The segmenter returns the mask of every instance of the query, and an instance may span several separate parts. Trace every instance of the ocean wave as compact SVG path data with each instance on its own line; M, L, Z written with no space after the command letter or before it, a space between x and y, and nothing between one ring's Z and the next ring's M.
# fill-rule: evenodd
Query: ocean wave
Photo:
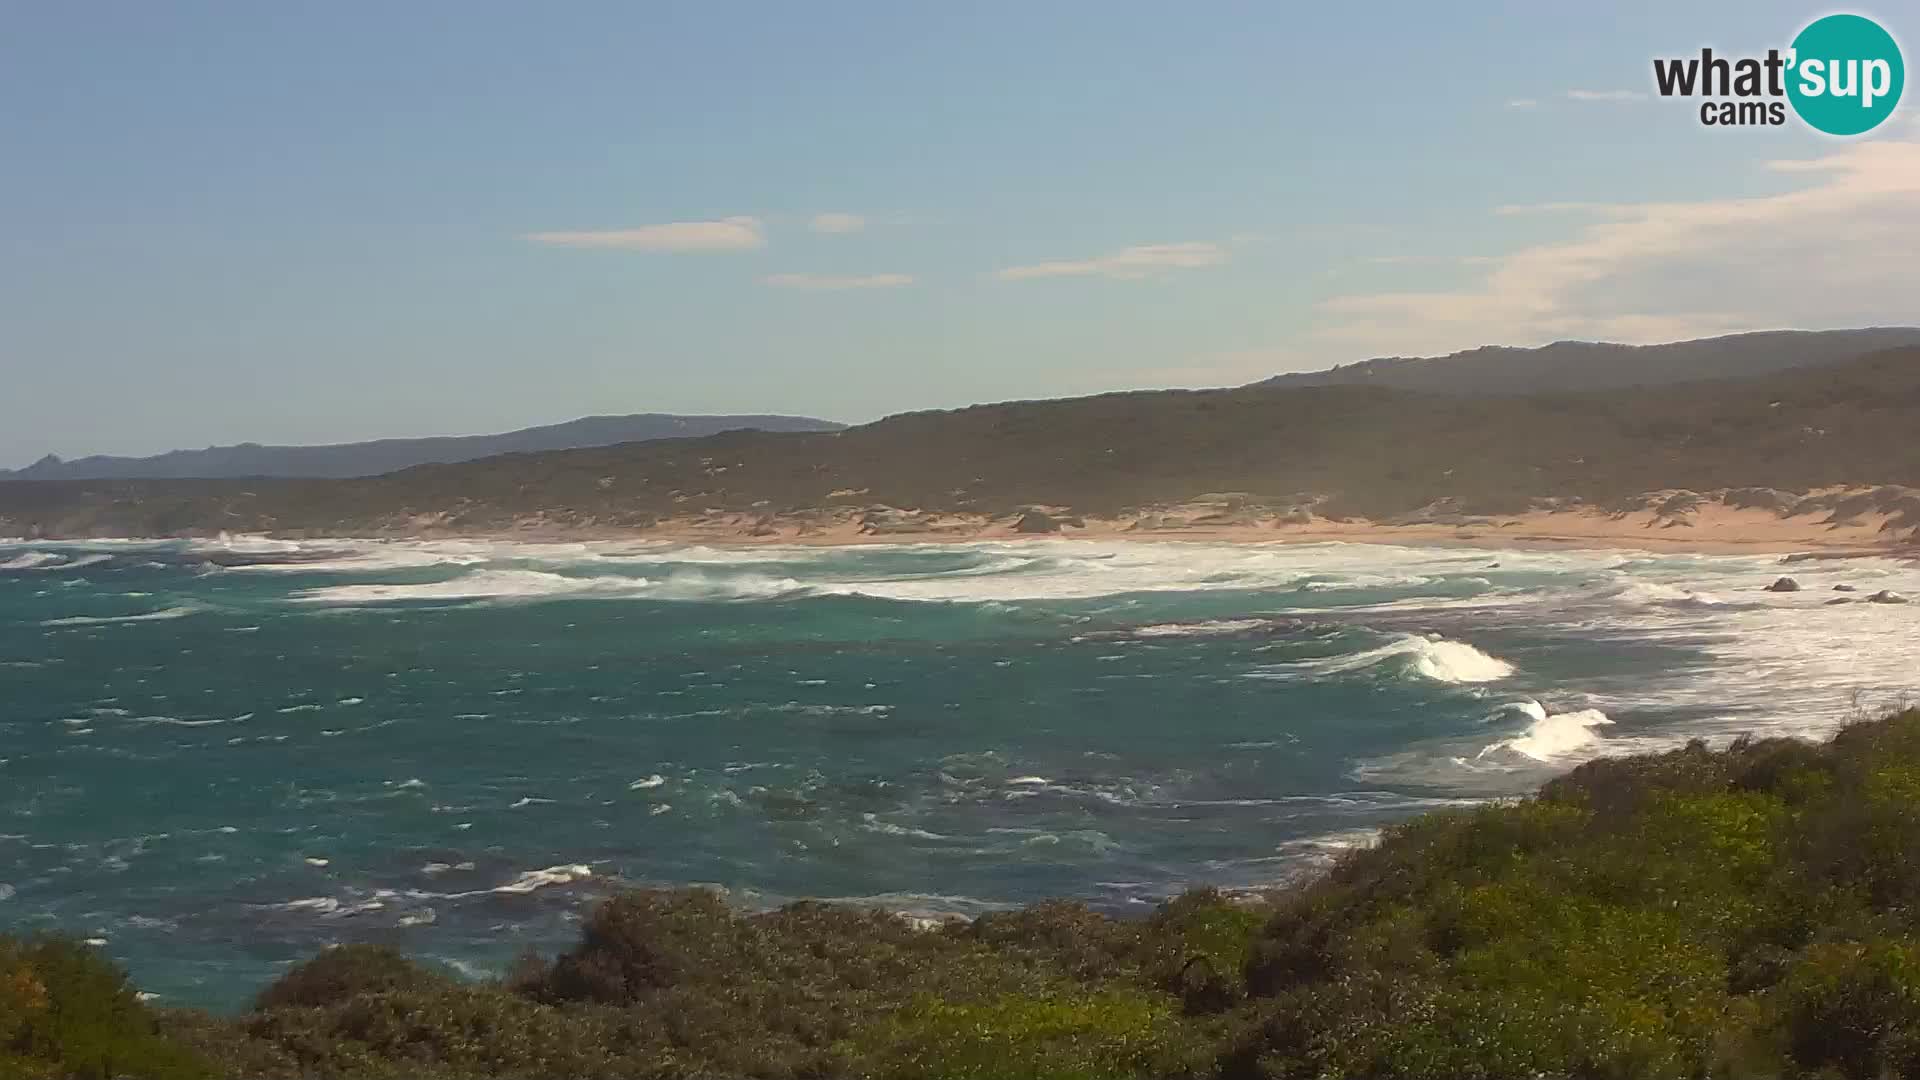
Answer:
M1512 664L1465 643L1439 637L1408 634L1376 647L1341 656L1271 665L1248 673L1251 677L1278 678L1319 677L1344 674L1384 666L1393 666L1402 674L1448 683L1476 683L1497 681L1512 676L1516 670Z
M867 831L885 835L944 842L953 838L920 828L880 821L875 813L863 813L861 828Z
M26 552L0 563L0 571L68 571L97 565L111 561L113 555L98 552L69 557L63 554L36 550Z
M1610 597L1624 603L1645 606L1661 606L1714 608L1728 606L1725 599L1712 593L1659 582L1636 580L1626 583L1611 591Z
M40 625L46 627L105 625L154 621L164 621L186 617L207 610L203 606L195 604L184 604L145 613L116 616L71 616L42 621Z
M1598 709L1586 709L1552 715L1538 701L1528 700L1509 706L1510 710L1528 718L1531 722L1523 734L1491 744L1480 752L1479 758L1508 751L1539 763L1551 763L1590 750L1602 738L1594 729L1614 724L1611 719Z
M231 717L190 720L161 715L144 716L133 718L132 722L137 723L187 727L213 726L234 723L243 723L253 718L255 713L250 712Z
M1469 568L1455 552L1364 544L1179 544L1144 542L1057 541L1041 547L1017 543L889 545L882 549L799 547L734 549L625 542L534 543L503 541L376 541L333 539L273 542L230 539L198 549L234 559L217 568L260 573L366 574L437 567L458 568L464 572L440 582L349 582L298 592L294 599L323 604L355 605L414 600L542 599L594 595L691 602L775 600L793 597L861 597L896 601L980 604L1083 599L1130 594L1269 590L1337 594L1452 587L1487 588L1486 578L1460 576Z
M1148 638L1213 636L1246 633L1266 629L1273 625L1269 620L1254 618L1240 619L1225 619L1191 623L1166 623L1137 627L1128 632L1134 636Z
M523 872L509 882L485 891L497 895L526 895L545 887L570 884L593 877L592 867L584 864L564 864ZM448 894L454 898L471 894Z
M319 604L357 605L417 601L483 600L532 600L561 597L633 595L646 589L646 579L613 576L603 577L576 577L543 571L489 568L445 581L414 584L359 584L322 587L294 593L293 600Z
M25 570L65 562L64 557L54 553L39 551L29 551L0 563L0 571L15 570Z

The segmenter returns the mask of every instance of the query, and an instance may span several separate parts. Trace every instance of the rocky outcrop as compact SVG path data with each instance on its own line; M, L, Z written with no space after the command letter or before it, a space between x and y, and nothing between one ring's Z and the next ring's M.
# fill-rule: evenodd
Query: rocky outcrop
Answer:
M1780 577L1773 583L1765 587L1764 591L1779 593L1797 592L1801 590L1801 585L1792 577Z

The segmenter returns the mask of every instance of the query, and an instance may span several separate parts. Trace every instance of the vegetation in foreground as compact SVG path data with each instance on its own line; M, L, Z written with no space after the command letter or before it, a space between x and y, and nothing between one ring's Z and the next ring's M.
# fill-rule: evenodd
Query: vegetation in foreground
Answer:
M1377 848L1352 854L1311 886L1248 906L1205 890L1186 894L1139 921L1110 920L1071 903L1050 903L927 932L888 915L804 904L750 917L699 891L623 893L597 909L575 947L553 959L530 955L499 983L466 984L370 945L331 949L287 973L238 1018L148 1010L102 957L66 942L0 939L0 1076L456 1077L1304 1077L1878 1078L1920 1076L1920 711L1849 727L1824 746L1778 738L1586 765L1522 801L1426 816L1390 830Z

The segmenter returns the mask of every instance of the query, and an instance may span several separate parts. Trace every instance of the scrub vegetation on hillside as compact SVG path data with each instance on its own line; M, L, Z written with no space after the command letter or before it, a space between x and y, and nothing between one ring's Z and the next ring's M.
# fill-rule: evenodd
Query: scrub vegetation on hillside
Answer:
M1211 493L1233 493L1238 504L1283 513L1307 503L1323 514L1385 518L1440 504L1479 515L1522 511L1542 501L1612 508L1652 491L1764 488L1803 493L1827 487L1920 486L1920 443L1912 435L1920 404L1920 348L1908 347L1844 362L1750 377L1637 389L1469 398L1364 385L1254 386L1228 390L1139 392L904 414L835 433L742 432L418 467L376 477L343 480L97 481L0 483L0 534L43 537L212 535L221 531L341 536L436 530L494 532L533 520L550 527L629 529L709 514L789 515L875 505L999 518L1039 504L1103 516L1178 504Z
M1060 901L926 931L887 914L805 904L748 916L704 891L635 891L614 896L591 914L576 945L554 958L529 954L499 982L466 983L380 947L348 944L294 967L239 1017L151 1010L95 951L59 940L0 939L0 1077L951 1077L955 1078L1270 1077L1890 1078L1920 1075L1920 710L1848 727L1825 745L1773 738L1585 765L1526 799L1428 815L1394 828L1305 887L1248 903L1202 889L1170 901L1148 918L1118 921Z

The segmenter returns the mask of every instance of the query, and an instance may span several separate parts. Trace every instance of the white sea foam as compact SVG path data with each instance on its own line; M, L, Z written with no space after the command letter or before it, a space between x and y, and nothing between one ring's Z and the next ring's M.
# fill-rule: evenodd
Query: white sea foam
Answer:
M103 553L92 553L80 556L56 566L47 567L44 569L55 569L63 571L83 568L109 562L114 556Z
M163 715L144 716L133 718L133 722L138 723L185 727L198 727L222 725L232 723L241 723L253 718L253 712L230 717L198 719L184 719Z
M568 884L593 877L593 872L590 866L583 864L565 864L520 873L513 881L485 891L496 894L517 895L526 895L544 887ZM457 896L475 894L453 894Z
M664 777L656 773L641 779L636 780L628 785L629 790L642 790L660 787L666 783Z
M1516 672L1513 665L1465 643L1448 639L1409 634L1377 647L1346 655L1274 665L1247 673L1254 677L1277 678L1321 677L1348 673L1393 663L1409 674L1446 683L1475 683L1496 681L1510 677Z
M184 604L145 613L116 616L71 616L43 621L40 625L47 627L56 627L121 624L171 620L186 617L205 609L197 604Z
M0 570L25 570L52 564L59 564L65 561L64 557L55 553L39 551L28 551L0 563Z
M1613 721L1599 710L1586 709L1552 715L1537 701L1528 700L1511 706L1512 710L1526 716L1531 722L1523 734L1491 745L1481 752L1481 757L1501 751L1510 751L1537 762L1551 762L1586 751L1601 739L1595 728L1612 725Z
M1147 638L1212 636L1244 633L1263 629L1273 625L1266 619L1251 618L1247 619L1226 619L1192 623L1177 623L1157 624L1138 627L1130 631L1134 636Z
M418 584L363 584L322 587L296 593L292 599L312 603L352 605L415 601L473 600L532 600L561 597L634 595L646 590L646 579L619 577L576 577L542 571L510 569L479 570L446 581Z
M886 835L928 840L941 841L952 839L947 836L916 827L904 826L879 820L876 814L866 812L862 817L862 828L868 831Z
M1625 603L1656 606L1705 607L1724 607L1728 601L1712 593L1654 581L1629 581L1613 591L1612 596Z

